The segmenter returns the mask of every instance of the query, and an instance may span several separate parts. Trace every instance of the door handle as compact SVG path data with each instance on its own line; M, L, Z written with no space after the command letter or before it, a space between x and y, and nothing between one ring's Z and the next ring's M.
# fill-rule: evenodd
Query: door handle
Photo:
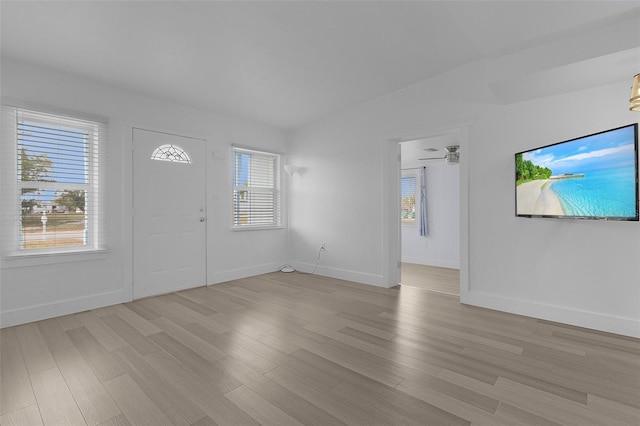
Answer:
M200 222L205 222L206 218L204 217L200 217Z

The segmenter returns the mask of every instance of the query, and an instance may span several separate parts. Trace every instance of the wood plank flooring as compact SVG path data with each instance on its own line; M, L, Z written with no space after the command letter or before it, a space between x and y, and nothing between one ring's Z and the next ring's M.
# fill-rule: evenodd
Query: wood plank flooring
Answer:
M401 263L401 285L421 288L427 290L460 296L460 273L459 269L448 268L426 265L407 263Z
M462 305L455 296L409 287L384 289L308 274L274 273L193 289L5 329L0 331L0 425L11 425L377 425L640 425L640 340Z

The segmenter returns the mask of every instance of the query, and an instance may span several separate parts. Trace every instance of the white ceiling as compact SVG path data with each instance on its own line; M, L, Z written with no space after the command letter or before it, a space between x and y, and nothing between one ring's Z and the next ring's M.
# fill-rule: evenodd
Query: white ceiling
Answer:
M451 145L459 145L459 136L457 132L450 132L414 140L404 141L400 143L401 149L401 155L402 167L414 167L420 165L444 164L446 152L445 147ZM432 160L423 160L430 157ZM437 158L441 160L433 160Z
M511 102L550 94L567 86L573 74L587 62L594 65L579 83L603 84L640 70L640 1L499 1L412 1L352 1L242 2L192 1L1 1L1 55L12 59L67 72L138 93L186 105L229 113L287 129L304 125L326 115L416 83L465 64L482 61L490 78L488 84L498 102ZM515 75L527 73L531 84L523 87Z

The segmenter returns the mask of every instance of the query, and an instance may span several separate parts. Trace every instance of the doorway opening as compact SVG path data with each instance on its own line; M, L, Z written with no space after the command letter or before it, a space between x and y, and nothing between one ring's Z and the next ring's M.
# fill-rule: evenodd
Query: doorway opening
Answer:
M447 160L447 154L452 146L459 146L460 142L459 132L451 132L445 134L400 142L400 257L400 284L437 292L460 296L460 169L459 164Z

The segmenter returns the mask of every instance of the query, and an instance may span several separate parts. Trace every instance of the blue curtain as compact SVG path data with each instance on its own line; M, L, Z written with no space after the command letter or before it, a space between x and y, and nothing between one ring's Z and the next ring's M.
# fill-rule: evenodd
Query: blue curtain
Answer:
M426 167L423 166L421 170L420 178L420 236L428 236L427 216L426 193Z

